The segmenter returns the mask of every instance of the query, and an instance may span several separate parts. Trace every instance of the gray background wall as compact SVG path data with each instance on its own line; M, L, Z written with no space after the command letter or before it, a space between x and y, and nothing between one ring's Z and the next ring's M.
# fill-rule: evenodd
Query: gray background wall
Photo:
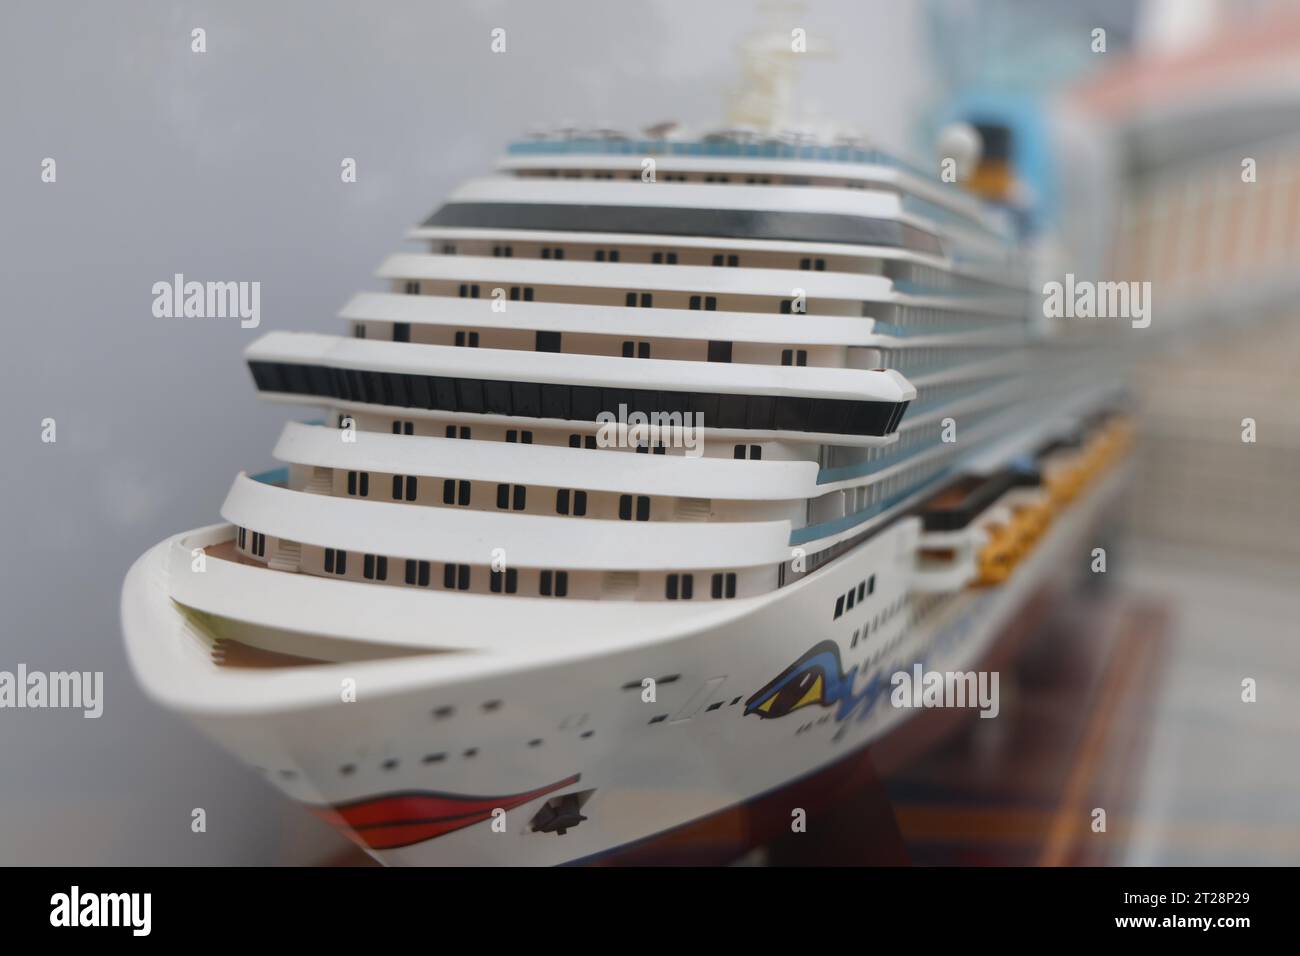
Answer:
M50 3L9 1L0 14L0 246L5 341L0 350L0 398L6 411L3 474L4 573L0 578L0 670L103 670L107 704L99 721L68 711L0 710L0 863L261 863L317 860L344 845L181 721L144 700L126 666L117 617L121 578L140 552L171 533L211 522L235 472L264 469L287 411L258 403L239 353L257 334L274 329L336 330L336 313L353 292L376 287L371 271L459 180L485 171L506 140L536 125L567 121L635 128L663 119L708 123L721 117L723 91L736 77L734 45L757 22L750 4L682 0L507 2ZM807 65L801 88L804 103L871 130L884 146L906 143L923 90L917 5L878 0L815 4L796 24L834 43L836 58ZM235 321L153 319L151 285L177 272L196 279L262 282L262 327L243 331ZM344 156L358 159L359 183L342 185L338 165ZM489 30L508 30L508 53L489 53ZM207 809L208 833L190 834L190 810ZM57 419L58 443L40 442L40 420ZM207 29L207 53L189 52L193 27ZM57 160L57 184L39 180L43 157Z

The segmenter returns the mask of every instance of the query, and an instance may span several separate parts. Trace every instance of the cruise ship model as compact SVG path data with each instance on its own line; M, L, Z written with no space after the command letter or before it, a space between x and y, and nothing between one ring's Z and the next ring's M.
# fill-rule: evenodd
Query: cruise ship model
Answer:
M1013 231L986 202L859 141L726 130L697 134L659 128L641 137L571 129L514 143L493 175L466 183L409 235L422 249L381 264L382 291L360 293L343 308L341 334L265 333L245 351L252 380L268 400L322 408L319 418L288 423L273 451L280 470L236 477L215 524L164 540L137 561L124 585L122 618L131 663L144 688L384 863L546 865L599 860L799 782L885 738L917 714L890 702L893 673L973 670L1031 593L1064 565L1086 568L1093 530L1123 485L1127 426L1083 339L1063 344L1030 321L1022 249Z

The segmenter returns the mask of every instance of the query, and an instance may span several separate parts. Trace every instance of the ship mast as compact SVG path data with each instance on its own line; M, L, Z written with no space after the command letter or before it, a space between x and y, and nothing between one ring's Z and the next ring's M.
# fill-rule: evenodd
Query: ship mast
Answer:
M804 30L806 4L797 0L765 0L760 9L763 22L739 45L741 76L739 86L731 91L728 97L726 114L729 126L746 127L765 133L777 133L790 128L795 120L792 114L793 91L799 59L806 57L825 57L829 51L827 45L795 31Z

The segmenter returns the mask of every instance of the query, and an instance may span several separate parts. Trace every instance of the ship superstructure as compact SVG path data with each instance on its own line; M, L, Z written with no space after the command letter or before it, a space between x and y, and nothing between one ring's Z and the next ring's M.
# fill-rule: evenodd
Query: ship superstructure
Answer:
M215 525L162 542L133 569L123 597L131 661L146 688L387 862L557 863L592 858L773 790L881 736L909 715L888 703L889 674L917 662L971 664L1035 580L1034 553L1075 546L1116 486L1106 474L1126 440L1123 428L1100 414L1113 403L1106 344L1044 342L1030 325L1018 246L1007 224L973 197L860 141L761 136L740 128L706 135L566 131L514 143L494 174L465 184L409 235L420 251L391 255L377 271L386 288L357 295L344 307L342 334L265 333L245 354L257 389L270 400L320 406L322 418L288 423L273 451L281 470L236 478ZM961 519L934 516L936 495L955 487L982 507Z

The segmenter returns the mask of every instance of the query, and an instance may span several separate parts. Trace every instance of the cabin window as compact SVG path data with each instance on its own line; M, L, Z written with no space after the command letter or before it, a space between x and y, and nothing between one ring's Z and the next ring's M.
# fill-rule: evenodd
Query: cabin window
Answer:
M363 575L366 579L383 581L387 580L387 557L365 554L363 561Z
M730 255L714 254L712 261L713 266L720 266L735 267L739 265L738 255Z
M417 281L407 281L405 284L405 294L420 294L420 283Z
M539 593L543 596L567 597L567 572L545 570L539 573Z
M455 244L444 244L442 247L442 253L446 255L452 255L456 254L457 248Z
M338 550L331 548L326 548L324 558L324 572L338 575L342 575L346 573L346 558L347 552L343 550Z
M636 496L628 495L621 495L619 503L619 519L624 520L632 520L635 506L635 521L649 521L650 507L650 500L648 496L640 495ZM633 500L635 496L635 504Z
M471 439L471 427L463 426L447 425L445 432L445 438L454 439L458 437L461 439Z
M392 339L396 342L410 342L410 323L397 322L393 324L393 332Z
M354 327L354 337L360 339L366 339L366 326L362 323L357 323Z
M703 309L711 311L716 310L717 304L717 298L714 296L709 296L703 297L699 295L691 295L688 301L689 308L695 310Z
M552 259L561 260L565 258L564 249L559 247L543 247L541 253L542 259Z
M513 257L513 248L509 245L494 245L492 251L493 257Z
M677 264L678 258L676 252L661 252L657 251L652 254L652 264Z
M241 526L238 530L238 546L241 550L246 548L246 529Z
M574 448L584 447L593 450L597 448L597 441L595 435L582 436L577 434L571 434L569 437L569 447Z
M715 362L730 363L732 360L732 347L733 343L729 341L709 341L707 359L710 362Z
M480 298L480 286L477 284L467 284L461 283L458 292L459 297Z
M504 593L513 594L517 592L518 575L517 569L509 568L503 572L495 571L490 571L490 590L494 593L502 593L504 582Z
M534 301L534 291L533 287L519 287L515 286L511 287L509 297L511 301L519 301L522 293L523 301Z
M560 332L548 331L537 331L535 339L535 351L557 353L561 352L562 335Z
M587 493L583 491L575 491L571 493L569 489L558 489L556 496L556 514L567 515L571 513L575 516L585 516L587 509Z
M526 508L526 485L497 484L497 508L504 510L513 510L520 511Z
M714 573L711 578L711 594L714 599L731 598L736 597L736 573Z
M463 480L459 481L451 479L445 479L443 486L443 504L466 506L470 504L470 483Z
M624 341L622 344L622 356L626 358L634 358L647 359L651 357L651 348L649 342L642 342Z
M466 564L449 564L444 564L443 584L445 589L467 590L470 585L470 567Z
M512 443L533 444L533 436L532 430L520 430L511 429L506 431L506 441Z
M595 261L602 262L616 262L620 261L620 250L605 250L601 249L595 251Z
M807 365L807 350L800 350L784 349L781 355L781 365L788 366L794 365L803 366Z
M688 600L693 598L693 574L671 574L666 576L666 588L665 592L667 600Z
M413 435L413 421L392 421L392 433L400 435Z
M413 476L394 475L392 482L392 500L398 500L415 501L417 493L417 479Z
M454 340L456 347L479 347L479 333L475 331L456 331Z
M409 585L417 585L421 587L427 587L430 579L430 565L428 561L419 561L407 559L405 563L405 583Z
M347 493L351 496L359 496L364 497L368 496L369 484L369 472L349 471L347 475Z
M653 299L652 294L643 292L639 294L635 292L627 292L625 299L625 306L630 307L651 307L653 303Z
M806 270L825 271L825 259L821 258L811 259L813 258L802 258L800 261L800 270Z

